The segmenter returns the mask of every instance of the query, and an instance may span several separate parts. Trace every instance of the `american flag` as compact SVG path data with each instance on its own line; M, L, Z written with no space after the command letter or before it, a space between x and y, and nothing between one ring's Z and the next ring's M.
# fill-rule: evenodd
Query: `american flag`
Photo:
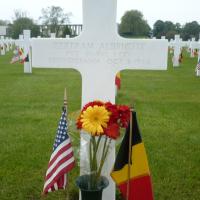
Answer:
M70 139L67 133L68 131L68 127L66 117L67 112L66 109L63 109L63 112L59 123L55 140L53 147L53 152L50 158L47 171L46 174L45 182L43 192L43 194L47 194L49 192L55 191L59 189L65 189L65 188L67 184L67 173L74 167L75 163L75 161L72 148Z

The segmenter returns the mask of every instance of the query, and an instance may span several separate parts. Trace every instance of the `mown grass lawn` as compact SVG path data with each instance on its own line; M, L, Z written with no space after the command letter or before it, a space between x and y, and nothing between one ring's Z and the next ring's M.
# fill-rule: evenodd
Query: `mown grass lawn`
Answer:
M0 200L35 200L42 199L51 200L55 199L60 200L78 200L78 191L74 184L79 171L78 166L70 173L69 186L69 192L65 191L61 191L50 194L46 198L40 197L44 182L44 177L51 152L58 121L60 117L63 100L63 90L67 86L69 104L68 108L71 128L70 130L77 159L79 154L78 145L78 134L75 129L74 119L80 108L81 96L81 78L79 73L73 70L63 69L33 69L33 74L23 74L23 65L19 64L10 65L9 62L13 53L10 53L5 56L0 56ZM183 64L178 68L174 69L171 64L171 59L169 56L169 66L167 71L135 71L127 70L122 72L122 87L117 97L117 103L126 104L130 104L133 96L135 99L135 105L138 115L140 128L142 133L148 155L152 176L155 196L155 200L198 200L200 192L200 79L195 76L194 70L197 60L196 58L191 59L185 51Z

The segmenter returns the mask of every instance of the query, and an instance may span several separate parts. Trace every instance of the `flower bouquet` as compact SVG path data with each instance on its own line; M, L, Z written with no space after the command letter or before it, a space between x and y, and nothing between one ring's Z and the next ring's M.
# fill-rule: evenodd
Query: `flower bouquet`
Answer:
M102 176L102 170L106 159L109 153L109 150L111 146L112 141L117 139L120 135L120 128L127 128L130 118L130 110L128 106L122 105L118 105L107 102L98 101L94 101L85 105L82 110L77 120L77 128L84 131L90 135L89 148L89 174L81 176L77 181L77 185L80 187L82 195L82 200L87 199L87 200L91 199L96 198L96 200L101 199L102 191L108 184L108 180ZM93 191L99 192L99 198L90 194L85 191ZM88 194L83 194L86 192Z

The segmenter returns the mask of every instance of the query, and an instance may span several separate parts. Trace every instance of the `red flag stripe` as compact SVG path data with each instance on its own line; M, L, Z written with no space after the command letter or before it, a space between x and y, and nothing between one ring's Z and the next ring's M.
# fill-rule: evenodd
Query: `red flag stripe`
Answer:
M70 144L70 138L68 138L68 139L59 145L57 149L53 152L50 158L51 161L54 157L54 156L58 155L57 154L60 150L61 149L67 145Z
M67 169L68 169L67 166L72 163L74 162L74 157L71 158L66 161L68 162L63 163L57 168L55 172L50 178L46 180L44 187L47 187L45 186L52 182L52 180L53 180L59 175L61 171L64 171L62 170L66 168Z
M66 172L67 171L71 170L74 166L75 162L71 161L73 162L70 164L69 164L58 173L57 172L56 176L54 176L51 180L50 182L48 179L48 183L46 180L44 187L44 191L43 189L44 193L43 191L44 194L48 193L48 190L51 188L55 181L57 181L57 180L59 177L60 176Z
M57 163L63 158L69 154L73 151L71 145L70 145L66 147L65 147L60 151L62 152L60 152L53 158L56 158L51 161L50 162L48 166L48 170L47 170L46 174L48 174L56 164Z
M71 150L70 154L69 154L61 159L60 161L56 163L57 164L53 166L52 170L47 173L46 176L46 180L47 180L54 174L61 164L67 162L72 156L73 158L73 153Z
M129 200L135 199L136 200L153 200L153 193L151 181L151 177L149 176L145 176L134 179L131 179L130 182L130 189ZM119 184L119 188L124 198L126 199L127 191L127 183L125 183L120 185Z

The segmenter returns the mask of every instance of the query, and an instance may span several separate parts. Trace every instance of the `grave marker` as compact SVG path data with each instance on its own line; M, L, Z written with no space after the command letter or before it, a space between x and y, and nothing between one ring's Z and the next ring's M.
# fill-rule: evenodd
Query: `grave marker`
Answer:
M91 101L99 99L98 100L115 102L115 76L117 72L124 69L147 70L166 70L167 66L167 41L163 40L139 39L128 39L122 38L118 35L117 30L116 16L117 4L117 0L83 0L83 31L80 36L68 40L64 39L32 39L32 55L33 67L46 68L73 68L79 71L82 77L82 106ZM113 148L108 157L108 161L105 163L104 174L109 178L110 184L103 194L103 200L115 200L115 186L109 175L115 159L115 149ZM88 135L81 133L80 169L82 175L84 173L84 169L89 168L87 160L88 160L87 153L89 137ZM115 145L113 141L113 146Z
M51 33L50 36L50 38L56 38L56 34L55 33Z
M175 35L175 39L172 44L172 45L174 49L173 62L173 66L175 67L179 67L179 58L181 53L181 49L183 45L181 39L180 40L180 35Z
M1 50L1 55L5 55L5 47L4 40L4 36L1 36L0 42Z
M190 43L190 56L191 58L195 57L195 50L196 42L194 37L193 37Z
M24 65L24 73L32 73L31 58L30 42L31 32L30 30L25 30L23 31L24 39L24 43L23 48L24 46L24 54L25 58Z
M30 30L23 30L23 35L19 35L19 40L16 40L15 43L17 47L18 45L18 47L23 49L23 58L21 59L24 59L24 73L32 73L31 56L31 52L30 50L31 46L30 41L30 37L31 33Z

